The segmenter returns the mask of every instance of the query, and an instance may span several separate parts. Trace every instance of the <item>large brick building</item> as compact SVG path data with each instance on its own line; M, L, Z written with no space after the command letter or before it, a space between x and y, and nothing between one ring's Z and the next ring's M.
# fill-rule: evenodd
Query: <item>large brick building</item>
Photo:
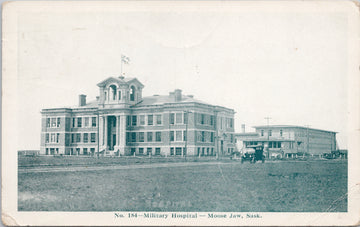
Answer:
M255 132L247 133L244 132L235 134L239 150L252 145L257 145L261 144L265 146L265 151L269 152L269 156L273 156L292 157L298 154L320 155L324 153L329 153L338 149L336 142L336 132L299 126L285 125L270 125L268 126L255 126Z
M111 77L97 84L101 93L94 102L86 102L86 95L79 95L79 105L72 108L59 108L45 109L41 110L42 118L41 143L40 154L47 155L92 155L96 154L107 155L161 155L165 156L180 155L226 155L234 151L234 110L219 106L211 105L195 99L190 95L183 95L182 91L178 89L168 95L155 95L148 97L142 97L142 90L145 86L135 78Z

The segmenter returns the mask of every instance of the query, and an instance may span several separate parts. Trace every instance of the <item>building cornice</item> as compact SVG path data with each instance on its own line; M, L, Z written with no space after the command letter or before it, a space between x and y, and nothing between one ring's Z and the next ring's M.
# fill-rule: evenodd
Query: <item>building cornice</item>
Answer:
M253 126L253 128L258 129L273 129L277 128L275 129L285 128L289 128L311 130L326 132L334 133L338 133L338 132L326 130L311 128L310 128L303 126L287 125L271 125L267 126L265 125L263 126Z

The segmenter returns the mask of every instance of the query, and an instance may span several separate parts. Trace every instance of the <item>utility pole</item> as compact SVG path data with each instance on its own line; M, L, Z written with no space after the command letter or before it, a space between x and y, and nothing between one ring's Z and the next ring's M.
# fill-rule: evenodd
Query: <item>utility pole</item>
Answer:
M218 134L218 110L214 110L215 115L214 120L215 136L215 140L214 140L216 144L216 157L217 155L216 159L219 160L219 153L218 138L219 137Z
M99 158L99 154L100 150L99 151L100 146L99 141L100 136L99 133L100 122L99 109L97 112L97 122L96 120L97 126L97 158ZM94 155L95 157L95 152Z
M188 131L188 127L189 117L189 113L191 113L191 112L186 110L185 112L184 110L184 115L185 113L186 115L186 132L185 130L186 134L185 147L185 152L186 152L185 156L185 160L186 162L186 158L188 151L187 151ZM184 122L185 120L185 115L184 116Z
M268 117L263 118L267 120L267 158L271 157L270 156L269 145L269 120L271 119L273 118L271 118L267 116Z
M169 142L169 156L171 156L171 124L170 119L171 121L170 117L171 119L171 113L169 110L169 119L168 117L169 121L168 124L169 128L168 126L169 132L169 138L168 136ZM173 155L176 156L175 153ZM175 152L175 150L173 151ZM167 158L167 155L166 156Z

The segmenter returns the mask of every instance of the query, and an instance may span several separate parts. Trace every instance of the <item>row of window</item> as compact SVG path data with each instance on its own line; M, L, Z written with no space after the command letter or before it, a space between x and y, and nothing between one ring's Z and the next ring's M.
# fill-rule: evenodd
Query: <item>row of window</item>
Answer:
M80 142L86 143L90 143L88 142L95 143L96 141L96 133L72 133L71 135L70 133L71 139L71 143L82 143ZM60 133L46 133L45 136L45 143L59 143L60 141L59 136L60 138ZM68 136L68 134L65 135Z
M215 139L214 132L204 131L203 131L196 131L196 141L199 142L214 142L214 137ZM235 142L234 141L234 136L233 134L229 134L225 136L225 137L229 136L230 142L231 143Z
M214 151L214 148L213 147L209 148L211 147L198 147L197 150L197 156L214 156L216 155Z
M129 142L145 142L145 132L127 132L126 135L126 141ZM153 141L157 142L161 142L162 140L161 135L163 134L159 131L155 132L146 132L146 142L153 142ZM154 137L155 135L155 139Z
M161 153L161 149L160 147L156 147L154 150L152 147L147 147L146 149L142 147L138 147L140 148L130 148L130 152L132 156L133 155L137 153L137 154L142 155L160 155ZM154 151L155 153L152 152Z
M269 148L281 148L282 143L277 141L270 141L269 144ZM256 145L260 144L258 145L262 144L264 147L264 142L248 141L250 142L246 142L246 146L252 145ZM292 148L293 144L291 142L290 144L290 148Z
M150 125L148 126L155 125L162 125L162 116L163 115L159 114L154 115L150 114L148 115L142 115L136 116L138 115L127 116L127 126L139 126Z
M95 143L96 141L96 133L72 133L71 136L71 143L82 143L80 142L87 143Z
M161 132L126 132L126 141L129 142L160 142L162 141L161 136ZM196 141L199 142L214 142L214 132L204 131L196 131ZM170 140L171 142L178 141L186 141L187 139L187 135L186 131L181 130L178 130L174 131L170 131ZM230 134L230 142L233 143L233 134ZM155 133L155 139L154 137L154 133Z
M232 118L226 118L226 124L228 128L233 128L234 126L234 119Z
M282 138L283 134L283 132L282 128L279 132L279 133ZM268 130L268 135L271 136L272 136L272 130ZM264 136L264 130L261 130L261 136Z
M162 142L162 134L161 130L156 132L126 132L126 142ZM71 143L96 143L96 133L70 133L71 139L70 138ZM196 131L196 142L214 142L214 132L204 131ZM179 141L187 141L187 135L186 131L178 130L176 131L170 131L170 142ZM46 133L46 143L59 143L59 133ZM230 142L233 143L233 136L234 135L230 134Z
M162 125L162 114L156 114L154 115L150 114L148 115L142 115L136 116L138 115L128 116L127 119L127 126L133 126L154 125ZM171 125L178 124L187 124L188 120L188 113L186 112L181 112L177 113L170 113L169 118L169 122ZM204 114L197 114L197 119L196 117L197 124L214 126L215 124L215 117L214 115ZM225 123L227 128L233 128L233 124L234 122L233 118L225 118ZM223 118L220 118L220 123L222 129L223 127Z
M225 125L225 128L232 128L230 129L234 128L234 119L232 118L227 118L219 117L220 125L220 129L223 129Z
M132 155L136 154L141 155L161 155L161 148L159 147L141 147L137 148L133 147L131 148L130 149L130 154ZM94 155L95 153L95 148L67 148L65 151L65 155ZM197 150L197 156L214 156L216 155L213 147L198 147ZM170 147L170 156L183 156L187 154L186 149L185 147ZM46 148L46 150L45 154L48 155L54 155L59 154L59 148ZM228 148L227 152L231 154L234 150L234 148Z
M95 153L95 148L70 148L65 150L65 155L94 155Z
M95 152L95 148L83 148L82 150L79 148L70 148L65 150L65 155L88 155L92 154L92 156ZM59 148L46 148L45 153L45 155L58 155L59 153Z
M137 115L127 116L127 126L142 126L149 125L147 126L156 125L162 125L162 114L150 114L146 115ZM186 112L184 113L170 113L170 119L169 117L170 124L186 124L188 119L188 116Z
M142 115L136 116L138 115L127 116L127 126L142 126L149 125L147 126L156 125L162 125L162 114L151 114L147 115ZM96 117L73 117L72 120L72 128L91 127L97 127L97 121ZM186 124L188 121L188 115L185 111L184 113L170 113L170 118L169 120L171 125L178 124ZM197 114L197 123L203 125L209 125L213 126L215 123L215 116L206 114ZM61 123L60 117L47 118L46 125L52 128L60 127ZM233 128L233 118L226 118L226 128ZM221 122L220 123L222 129L222 118L220 118ZM263 130L261 131L262 135L263 135ZM282 136L282 130L281 133Z
M59 148L46 148L45 153L47 155L54 155L59 154Z
M197 124L213 126L215 125L215 117L214 115L204 114L197 114L196 120ZM223 129L224 123L226 128L233 128L234 126L234 122L233 118L227 118L219 117L220 124L220 128Z
M214 132L204 131L196 131L196 141L199 142L214 142Z
M161 155L161 148L159 147L154 147L156 148L150 147L145 147L147 148L141 147L137 148L130 148L130 154L132 155L136 154L143 155ZM170 147L170 156L181 156L186 155L186 148L184 147Z
M187 124L188 120L188 113L186 112L182 113L170 113L170 118L169 120L170 124Z
M184 147L170 147L170 156L181 156L179 155L183 156L186 155L186 148Z
M46 126L49 128L56 128L60 127L61 121L60 122L60 117L53 117L51 118L46 118Z
M97 125L96 121L97 123L96 117L79 117L75 118L72 118L72 126L73 128L78 127L78 128L83 127L96 127ZM49 118L46 118L46 127L51 128L59 128L61 125L61 121L60 117L53 117Z
M272 136L272 130L268 130L268 135L271 136ZM264 130L261 130L261 136L264 136ZM280 130L280 136L283 136L283 132L284 131Z
M186 141L187 139L187 135L186 131L176 130L178 131L170 131L170 140L171 142L176 141Z
M77 118L72 118L72 126L73 128L78 127L76 128L87 127L96 127L97 125L97 121L96 117L75 117Z
M45 143L59 143L59 135L61 134L57 133L46 133L45 139Z
M245 142L245 145L248 146L254 145L258 145L258 142L254 141L249 141ZM262 145L264 145L263 142ZM260 141L259 143L261 143Z
M282 146L282 142L276 141L270 141L269 144L269 148L281 148ZM310 147L323 148L326 148L332 145L326 144L310 144L309 148ZM247 146L252 145L256 145L260 144L264 145L264 142L248 141L249 142L245 142L246 147ZM289 142L289 149L293 149L294 147L294 142ZM307 147L306 143L301 143L297 146L302 147Z
M307 136L307 135L306 131L305 133L296 133L297 136ZM280 130L279 131L280 136L283 136L283 130L282 129ZM268 130L269 137L270 136L272 136L272 130ZM266 130L261 130L261 136L264 136L264 131ZM312 133L309 133L309 135L312 135Z
M197 114L197 124L205 125L209 125L214 126L215 122L215 117L214 115L204 114Z
M281 148L281 142L269 142L269 148Z

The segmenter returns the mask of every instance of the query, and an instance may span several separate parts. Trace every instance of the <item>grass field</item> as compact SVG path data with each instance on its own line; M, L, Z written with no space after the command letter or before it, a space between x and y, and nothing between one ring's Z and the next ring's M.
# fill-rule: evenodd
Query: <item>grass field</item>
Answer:
M187 157L186 159L181 157L170 157L154 156L150 158L149 156L142 156L132 157L128 156L120 157L104 157L96 158L98 157L72 156L18 156L18 164L19 168L24 168L41 167L39 166L48 167L71 166L94 166L117 165L122 165L143 164L154 163L189 162L195 162L193 161L206 162L213 161L217 158L213 157ZM223 157L222 160L224 162L230 162L229 157Z
M219 164L209 163L205 165L191 166L107 170L68 172L20 173L18 179L18 211L176 211L273 212L347 212L347 160L324 160L322 161L294 162L271 162L251 164L250 163L226 162Z

